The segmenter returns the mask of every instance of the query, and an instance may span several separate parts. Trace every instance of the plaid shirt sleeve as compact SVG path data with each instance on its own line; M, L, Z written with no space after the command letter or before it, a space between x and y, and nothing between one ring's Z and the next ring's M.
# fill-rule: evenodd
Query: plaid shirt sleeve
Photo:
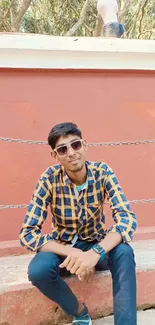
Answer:
M41 246L45 245L48 241L52 240L51 236L49 234L45 235L41 235L41 232L42 226L47 217L47 208L51 201L51 194L49 190L49 186L47 184L47 180L42 178L41 177L33 194L32 198L27 211L23 225L21 229L19 237L21 245L26 247L29 251L36 252Z
M110 203L110 205L112 212L112 216L116 224L111 227L108 231L109 232L116 233L120 233L122 236L124 242L129 242L132 240L133 234L137 227L137 223L136 216L133 211L132 211L128 201L125 196L119 183L112 169L108 166L107 167L105 180L105 184L104 184L107 196Z

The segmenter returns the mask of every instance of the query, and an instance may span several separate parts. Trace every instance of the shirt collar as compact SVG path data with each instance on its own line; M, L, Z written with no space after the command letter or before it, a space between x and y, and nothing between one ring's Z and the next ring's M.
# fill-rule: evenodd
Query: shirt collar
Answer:
M63 179L63 183L66 185L73 183L72 182L68 176L63 166L62 165Z
M95 177L93 172L93 168L94 166L90 163L92 162L87 161L85 162L87 169L87 175L88 185L92 185L95 181ZM72 182L68 176L63 166L62 165L63 181L63 182L65 185L72 184Z

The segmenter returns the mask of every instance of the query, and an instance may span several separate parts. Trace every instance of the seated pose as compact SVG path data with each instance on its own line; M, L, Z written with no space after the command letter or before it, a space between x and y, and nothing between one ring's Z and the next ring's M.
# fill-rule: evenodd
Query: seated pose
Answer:
M78 126L73 123L68 122L55 125L50 132L48 138L48 143L52 149L51 154L58 162L46 170L41 176L33 193L20 234L20 241L23 246L36 253L29 264L28 271L29 280L47 297L56 303L69 315L73 316L73 325L88 325L93 324L87 307L84 302L79 301L63 278L64 274L74 274L83 282L91 281L96 270L110 270L112 276L113 288L114 318L115 325L137 325L135 263L133 250L129 244L137 225L136 218L111 167L103 162L91 162L86 160L87 145ZM112 213L113 223L110 228L106 230L103 208L105 200L109 200ZM47 216L48 207L50 207L52 215L52 228L50 233L43 235L41 231L44 222Z
M122 36L124 32L124 28L122 24L118 23L118 20L117 15L118 9L117 0L97 0L97 8L98 12L101 16L104 22L103 32L103 36L108 37L114 37L119 38Z

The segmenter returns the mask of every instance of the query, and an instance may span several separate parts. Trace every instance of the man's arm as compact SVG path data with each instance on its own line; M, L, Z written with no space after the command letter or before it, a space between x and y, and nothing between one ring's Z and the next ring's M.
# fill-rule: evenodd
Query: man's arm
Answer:
M133 233L134 233L137 227L137 221L135 213L132 210L127 199L126 198L118 181L112 169L108 166L106 174L105 187L106 192L108 196L109 202L110 200L110 205L112 212L112 216L116 224L111 227L108 232L117 233L122 235L123 241L124 242L129 242L131 241L133 237Z
M110 227L106 236L100 243L100 245L104 248L106 253L123 241L124 243L129 242L132 240L133 234L137 227L137 223L136 216L132 210L127 199L126 198L118 181L112 169L108 166L107 167L106 176L104 186L107 195L110 202L110 206L112 211L112 216L116 224Z
M109 228L107 236L99 243L104 249L106 253L113 249L115 247L122 242L126 243L131 241L133 236L134 231L135 231L137 226L137 222L136 217L134 213L131 209L129 203L124 195L124 194L112 169L108 165L107 167L105 177L105 181L103 185L110 202L110 204L112 211L112 216L116 224ZM94 267L97 263L99 259L99 255L92 249L88 251L84 253L83 257L82 255L73 260L72 256L68 256L65 260L59 267L66 267L71 273L75 273L79 276L81 274L90 267Z
M137 227L137 221L136 216L132 210L127 199L126 198L118 181L116 176L111 168L108 165L107 167L105 180L104 187L107 195L110 202L110 206L112 211L112 216L116 224L110 227L106 236L99 244L103 247L106 253L110 251L122 242L126 243L131 241L134 233ZM94 254L94 250L90 250L91 254Z
M41 235L42 226L47 217L47 208L51 201L51 194L47 185L46 179L43 179L43 177L41 177L38 182L35 190L32 196L32 198L28 207L24 222L20 231L19 237L21 245L25 247L33 252L35 252L41 247L49 241L52 240L52 239L50 235L51 234Z
M57 254L66 256L74 251L80 251L70 246L66 246L55 241L50 234L42 235L41 230L42 230L42 226L47 217L47 211L48 207L51 202L52 194L49 188L48 180L42 177L41 177L38 183L34 192L26 214L24 222L22 228L21 228L19 237L21 245L25 247L33 252L42 251L49 251L53 252Z
M80 250L76 248L66 245L60 244L62 243L57 242L54 240L48 242L40 248L39 251L44 252L52 252L58 255L65 256L67 256L71 254L73 257L75 253L77 255L78 254Z

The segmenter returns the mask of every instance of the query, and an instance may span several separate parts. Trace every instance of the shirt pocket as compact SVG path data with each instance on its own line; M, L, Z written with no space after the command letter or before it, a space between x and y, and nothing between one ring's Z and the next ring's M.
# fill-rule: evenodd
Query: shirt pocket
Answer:
M99 221L100 222L103 211L103 203L101 202L97 202L99 203L87 204L86 209L86 216L87 222L90 223L88 224L93 223L95 227Z

